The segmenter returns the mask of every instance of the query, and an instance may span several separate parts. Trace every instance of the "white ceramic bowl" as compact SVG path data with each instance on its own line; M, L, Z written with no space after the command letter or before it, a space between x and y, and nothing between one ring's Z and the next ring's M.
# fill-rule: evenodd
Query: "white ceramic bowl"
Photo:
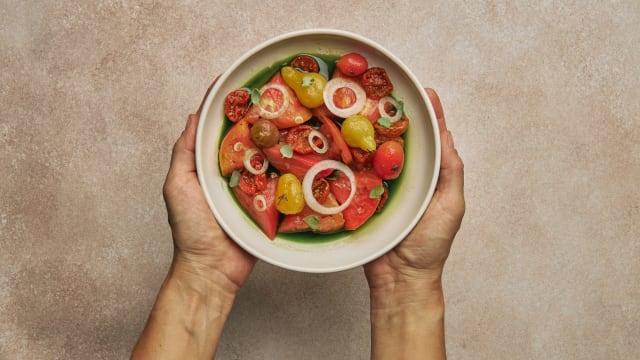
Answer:
M344 31L325 29L312 29L285 34L272 39L250 50L234 63L219 78L204 103L198 128L196 144L196 159L199 179L210 207L220 225L239 246L263 261L291 270L306 272L333 272L349 269L369 262L384 254L404 239L421 218L433 194L440 168L440 150L439 133L433 108L421 85L409 69L398 59L383 47L364 37ZM370 66L384 67L394 85L394 95L403 100L405 111L410 120L409 130L405 134L405 161L403 173L382 212L355 231L333 234L330 241L320 242L308 242L293 241L278 234L274 240L268 239L261 230L236 203L225 178L221 176L218 164L218 146L221 140L224 120L224 99L227 93L240 87L254 75L272 64L298 53L333 54L338 55L356 51L367 58Z

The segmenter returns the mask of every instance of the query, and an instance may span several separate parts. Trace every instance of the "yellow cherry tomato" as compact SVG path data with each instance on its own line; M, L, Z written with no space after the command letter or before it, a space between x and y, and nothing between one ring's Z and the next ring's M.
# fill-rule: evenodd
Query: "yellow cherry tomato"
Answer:
M350 147L359 148L366 151L373 151L376 149L375 132L373 125L367 118L361 115L353 115L344 120L341 131L345 141Z
M300 102L307 108L314 108L324 104L323 91L327 81L321 74L317 73L300 71L289 66L286 66L281 69L281 74L286 84L293 89Z
M285 214L295 214L301 212L305 205L303 192L301 183L297 177L290 173L285 173L279 177L276 190L276 207L279 212Z

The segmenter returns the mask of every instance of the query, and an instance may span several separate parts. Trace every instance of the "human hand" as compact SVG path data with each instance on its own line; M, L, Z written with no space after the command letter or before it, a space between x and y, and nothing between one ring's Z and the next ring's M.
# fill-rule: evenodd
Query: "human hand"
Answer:
M216 281L216 285L233 293L237 291L247 279L256 262L255 258L236 245L219 226L208 205L197 177L195 158L195 146L196 132L202 106L202 103L196 114L189 115L185 129L175 144L173 151L170 168L165 182L163 192L174 242L174 266L202 277Z
M407 284L413 289L423 287L433 287L437 289L441 286L441 275L454 238L459 228L465 211L463 164L454 146L452 135L447 129L440 99L434 90L427 87L426 91L434 107L440 131L441 149L441 161L440 174L434 195L425 213L420 221L408 236L395 248L383 256L364 266L365 274L372 291L383 291Z

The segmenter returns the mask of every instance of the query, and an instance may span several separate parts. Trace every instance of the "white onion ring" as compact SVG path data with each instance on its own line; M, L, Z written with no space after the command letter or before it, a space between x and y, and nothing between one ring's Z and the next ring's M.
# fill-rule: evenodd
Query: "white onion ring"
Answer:
M265 173L269 165L267 158L263 154L263 163L261 169L255 169L251 164L251 158L256 154L260 153L258 149L254 148L246 150L243 161L245 167L248 171L254 175L259 175Z
M305 174L302 184L304 199L307 206L318 213L325 215L333 215L341 212L349 206L355 195L356 191L356 180L353 171L344 163L334 160L322 160L311 167ZM328 169L333 169L341 171L348 177L351 187L350 193L346 201L339 206L333 207L325 207L318 202L313 195L312 185L316 175L321 172Z
M253 205L256 210L262 212L266 210L267 208L267 204L265 196L261 194L257 195L253 198Z
M398 102L393 98L389 96L384 96L386 97L381 98L378 104L378 109L380 113L381 117L387 117L391 123L395 123L401 119L403 115ZM396 113L393 117L386 112L385 106L387 102L392 104L396 108Z
M260 112L260 116L261 116L267 119L273 119L281 116L285 112L288 107L290 102L288 89L284 86L279 84L273 84L264 86L260 89L260 93L261 97L265 91L273 88L279 91L283 94L283 104L278 110L274 112L266 110L259 104L258 105Z
M363 88L354 81L343 78L335 78L327 82L323 91L323 96L324 102L327 107L333 114L342 118L346 118L352 115L359 113L363 108L366 102L366 94ZM338 108L334 103L333 98L336 91L341 88L347 88L355 92L356 100L349 108Z
M308 139L308 141L310 146L316 153L323 154L327 152L329 147L327 138L319 131L314 129L309 132ZM323 143L322 149L318 147L314 144L313 140L315 137L319 138Z
M240 142L236 142L233 146L233 150L235 151L239 151L243 149L243 144Z

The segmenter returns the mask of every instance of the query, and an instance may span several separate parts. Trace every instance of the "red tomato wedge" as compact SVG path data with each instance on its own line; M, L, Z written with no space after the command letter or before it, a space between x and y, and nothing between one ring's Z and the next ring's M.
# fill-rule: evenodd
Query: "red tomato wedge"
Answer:
M278 178L276 177L268 177L265 189L255 195L250 195L241 190L239 186L233 187L232 191L245 211L259 226L262 230L270 239L274 239L277 231L279 216L275 203L275 196Z
M374 125L378 119L379 117L380 119L380 112L378 108L379 102L379 100L375 100L368 97L363 108L360 113L362 115L372 122Z
M314 115L318 120L322 122L322 126L326 129L324 131L330 139L331 145L329 152L338 152L343 162L348 165L353 161L352 155L350 150L342 135L340 130L334 122L321 110L316 111L314 108Z
M315 154L301 155L294 152L291 158L285 158L280 151L281 147L285 144L278 144L271 147L263 148L262 150L270 164L272 166L278 170L282 174L287 173L291 173L301 180L309 169L318 162L329 158L325 155Z
M345 220L345 230L354 230L358 228L368 220L376 211L380 198L370 198L370 193L372 189L378 186L382 186L382 179L375 174L372 170L363 170L361 171L354 171L357 186L356 193L350 205L342 212ZM345 175L338 173L336 179L329 181L332 192L340 204L348 198L351 189L349 180Z
M244 163L243 163L246 150L252 148L256 148L256 145L251 141L249 123L245 120L241 120L234 125L224 137L219 150L219 163L222 176L230 176L233 171L244 169Z
M289 233L309 231L313 231L319 233L330 233L339 231L344 228L345 222L343 215L339 213L331 215L323 215L315 212L305 205L304 209L300 213L291 215L286 215L281 222L277 232ZM310 215L315 215L319 221L319 225L316 229L312 229L307 222L304 221L304 218ZM322 204L327 207L335 207L339 205L333 195L329 194L326 200Z
M288 105L283 114L270 120L274 124L280 129L288 128L297 125L301 124L309 120L312 115L310 110L302 105L296 96L294 91L285 83L279 72L277 72L265 86L272 85L281 85L287 90L289 100ZM262 118L260 108L254 104L250 108L247 112L244 118L253 123Z

